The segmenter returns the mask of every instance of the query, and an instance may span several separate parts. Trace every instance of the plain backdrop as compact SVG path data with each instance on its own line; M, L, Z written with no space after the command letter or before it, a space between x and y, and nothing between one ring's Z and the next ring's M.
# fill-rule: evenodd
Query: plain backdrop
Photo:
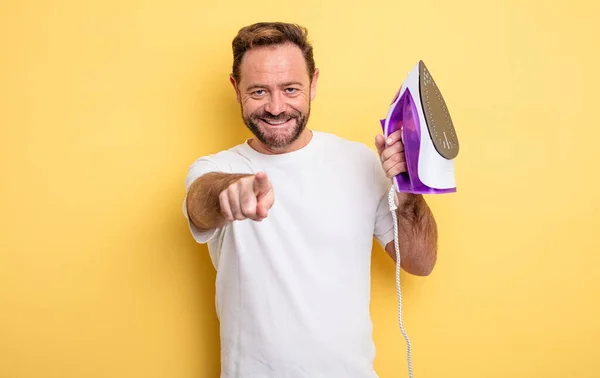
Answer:
M61 1L3 0L0 11L0 378L217 378L219 374L218 322L214 310L214 270L205 247L193 243L181 211L187 167L198 157L233 146L248 137L228 77L231 67L231 41L239 28L255 21L289 21L307 25L321 75L308 126L371 145L390 103L409 70L422 58L442 91L454 122L461 148L456 161L457 194L427 197L439 224L439 262L430 277L402 276L405 327L412 341L415 378L527 378L600 377L600 320L599 163L600 7L596 1L366 1L156 1ZM394 264L376 244L373 251L372 313L377 351L376 368L381 378L407 377L406 346L398 327Z

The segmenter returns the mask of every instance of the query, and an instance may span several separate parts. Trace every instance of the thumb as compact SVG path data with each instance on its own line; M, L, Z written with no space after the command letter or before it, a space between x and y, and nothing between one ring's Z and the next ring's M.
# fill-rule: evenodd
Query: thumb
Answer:
M259 198L263 196L270 191L271 187L270 183L267 176L265 172L258 172L255 176L254 184L253 187L255 195Z
M386 146L385 145L385 140L384 136L380 135L376 135L375 141L375 145L377 149L378 154L381 156L382 153Z

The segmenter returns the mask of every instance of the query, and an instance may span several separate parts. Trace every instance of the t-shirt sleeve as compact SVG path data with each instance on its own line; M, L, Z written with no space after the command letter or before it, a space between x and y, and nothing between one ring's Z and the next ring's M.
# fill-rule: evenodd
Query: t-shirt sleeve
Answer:
M374 236L375 238L383 248L390 242L394 240L394 227L392 214L389 206L389 202L388 198L390 186L392 185L392 181L386 177L376 153L375 154L373 173L375 189L376 194L378 199L377 204L376 217L374 227Z
M211 172L218 172L220 171L215 161L209 156L205 157L202 157L193 162L189 168L185 181L185 194L182 207L182 210L188 224L191 233L195 241L201 244L206 243L216 236L219 230L215 229L204 231L199 230L190 220L187 210L187 199L190 186L195 180L204 174Z

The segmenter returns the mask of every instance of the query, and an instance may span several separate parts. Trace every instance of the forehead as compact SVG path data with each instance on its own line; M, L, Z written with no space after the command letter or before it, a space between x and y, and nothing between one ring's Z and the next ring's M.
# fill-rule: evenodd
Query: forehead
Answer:
M309 83L309 78L305 60L300 49L296 46L292 44L285 44L281 45L256 47L246 52L240 66L241 81L240 86L245 87L259 83L265 85L277 85L281 83L290 82L294 81L304 83Z

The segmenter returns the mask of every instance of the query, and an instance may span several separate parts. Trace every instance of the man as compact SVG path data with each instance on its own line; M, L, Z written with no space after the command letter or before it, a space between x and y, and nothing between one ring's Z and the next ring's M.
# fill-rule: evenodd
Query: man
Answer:
M323 132L311 131L306 127L319 76L305 29L296 25L280 23L259 23L241 29L233 41L233 70L230 80L241 108L243 120L255 137L230 149L199 158L190 166L186 182L187 193L183 208L193 236L198 243L207 243L216 271L216 307L221 329L221 377L318 378L371 378L377 376L373 369L374 349L370 316L370 265L373 237L395 258L392 216L387 197L392 177L406 170L400 134L392 135L386 143L380 134L375 139L378 154L366 146ZM396 194L402 269L416 275L429 275L436 261L436 223L422 195Z

